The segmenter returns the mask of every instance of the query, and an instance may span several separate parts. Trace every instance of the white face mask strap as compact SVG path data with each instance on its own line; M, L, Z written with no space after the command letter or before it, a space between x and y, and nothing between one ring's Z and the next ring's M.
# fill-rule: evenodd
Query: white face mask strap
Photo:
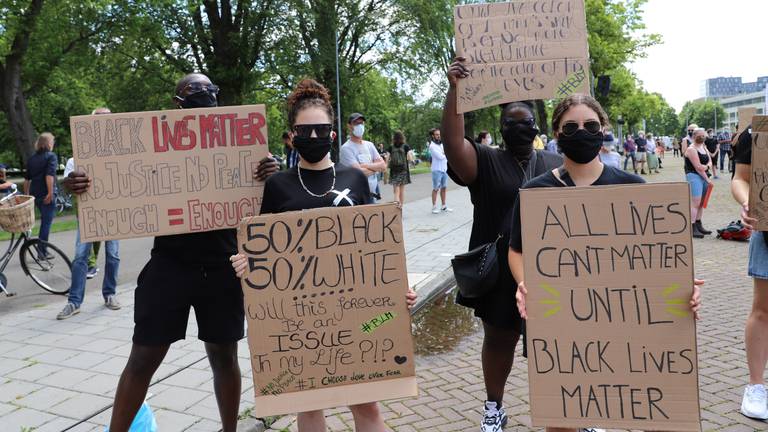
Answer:
M342 200L346 200L346 201L349 205L350 206L354 206L354 202L348 196L351 191L349 188L347 188L340 192L332 189L331 193L333 193L337 195L333 202L333 206L338 206L341 202Z

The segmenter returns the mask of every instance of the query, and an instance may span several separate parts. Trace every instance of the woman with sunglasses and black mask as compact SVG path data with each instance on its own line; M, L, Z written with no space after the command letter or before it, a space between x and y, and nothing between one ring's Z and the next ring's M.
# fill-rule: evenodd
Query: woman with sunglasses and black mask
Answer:
M367 178L358 168L336 167L330 159L331 144L336 137L332 129L334 115L328 90L315 80L303 79L289 96L287 102L289 124L293 132L293 146L300 158L296 167L275 174L266 181L260 214L267 214L327 207L342 207L362 205L370 201L370 191ZM387 429L376 402L350 406L357 432L383 432ZM300 432L318 432L326 430L325 418L322 410L298 413L298 427ZM239 253L231 257L233 267L239 278L244 275L247 267L247 258ZM416 293L409 289L406 295L406 302L410 308L416 303Z
M456 86L459 80L467 77L469 72L460 56L448 69L449 88L443 114L442 127L445 151L449 164L449 174L456 183L469 188L474 209L474 218L469 246L469 250L497 240L500 273L494 288L482 297L468 298L458 294L457 303L474 309L475 315L482 319L484 331L482 351L482 364L487 396L481 428L482 432L496 432L501 430L508 421L502 403L505 385L513 364L515 348L522 331L522 321L515 306L514 289L509 288L516 286L507 266L508 216L517 196L518 191L524 182L561 164L562 156L551 152L534 151L533 142L539 132L535 124L533 109L530 104L518 102L503 106L500 118L500 130L505 146L504 150L476 144L464 136L464 116L457 113Z
M626 184L646 183L641 177L604 164L600 160L598 155L603 141L603 129L609 125L607 115L597 101L589 95L575 94L560 102L555 108L553 114L552 127L564 156L563 166L545 173L526 183L523 188L562 187ZM527 292L524 281L522 238L522 231L520 211L520 199L514 204L509 245L509 266L514 277L518 282L516 297L518 311L524 320L528 318L525 303ZM700 301L699 287L703 282L696 279L689 305L697 320ZM546 428L547 432L568 432L576 429L556 428ZM581 429L580 431L593 431L596 429Z

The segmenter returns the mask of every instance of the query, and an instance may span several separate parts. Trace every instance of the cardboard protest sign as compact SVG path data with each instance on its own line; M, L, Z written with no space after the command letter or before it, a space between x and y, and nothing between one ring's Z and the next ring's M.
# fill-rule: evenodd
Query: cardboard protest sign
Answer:
M529 293L527 297L527 338L531 415L534 426L567 427L592 427L640 430L700 431L696 330L693 315L688 306L693 286L693 254L692 250L689 189L686 183L663 184L600 186L581 188L554 188L521 190L522 227L525 283Z
M268 155L266 115L264 105L224 107L78 116L70 118L74 160L77 168L86 172L93 180L90 190L78 198L78 217L82 242L208 231L236 227L242 218L259 213L264 184L253 180L253 174L262 158Z
M459 81L457 92L458 113L462 113L507 102L534 99L563 98L577 92L589 93L590 78L586 20L583 0L523 0L506 3L482 3L457 6L454 11L456 39L455 43L457 56L465 57L470 76Z
M755 225L755 229L759 231L768 231L768 116L754 116L752 119L752 149L751 172L749 207L749 216L754 218L758 221Z
M238 230L239 251L248 257L249 269L242 282L245 300L255 393L255 414L260 417L412 396L417 394L410 315L404 300L408 287L402 226L401 211L393 204L338 208L334 207L254 217L244 220Z
M746 129L751 123L753 117L757 115L757 109L753 107L743 107L738 109L738 124L737 133L742 131Z

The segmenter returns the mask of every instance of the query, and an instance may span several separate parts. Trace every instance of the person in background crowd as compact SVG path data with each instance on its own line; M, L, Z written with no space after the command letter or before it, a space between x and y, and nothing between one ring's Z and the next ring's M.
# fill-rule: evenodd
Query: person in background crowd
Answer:
M365 117L359 113L354 113L349 116L347 126L349 134L349 139L342 146L340 150L339 165L356 168L362 171L367 176L371 194L368 204L375 203L375 199L379 199L380 195L377 194L378 186L378 178L377 173L384 171L386 168L386 164L373 143L369 141L363 140L365 129Z
M98 270L96 266L97 253L96 248L101 242L81 243L78 223L75 239L75 256L71 266L72 276L67 304L57 316L57 320L67 319L79 313L85 294L85 285L89 275L95 275ZM120 262L119 253L119 240L107 240L105 244L106 253L104 277L102 283L102 291L105 307L111 310L119 310L121 306L116 297L117 277ZM65 179L75 170L74 159L69 157L64 172ZM108 114L112 112L108 108L102 107L92 111L92 115ZM76 207L79 199L73 196L72 201ZM61 182L65 187L69 183Z
M621 155L614 151L614 145L612 140L608 141L604 140L600 149L599 157L601 162L606 165L617 169L621 169Z
M393 140L392 145L389 150L389 159L388 163L389 169L389 183L393 185L394 200L401 204L405 203L404 198L405 185L411 183L409 164L413 161L413 155L410 148L405 142L404 134L400 131L396 131L393 136Z
M488 131L482 130L478 135L475 140L476 145L477 144L490 146L492 142L492 139Z
M717 164L719 159L720 151L719 142L717 138L714 134L714 132L711 128L707 130L707 136L705 140L705 146L710 156L712 163L713 179L719 179L718 172Z
M378 150L380 155L389 168L390 155L389 151L385 149L384 144L380 143L378 146ZM382 172L378 172L379 180L386 184L390 183L390 170L386 169ZM380 194L380 188L377 184L377 194Z
M56 173L58 166L58 159L53 150L55 143L54 136L48 132L41 133L36 142L36 152L28 159L23 188L25 194L35 196L34 202L40 213L41 220L38 238L46 242L49 240L50 229L55 215L55 193ZM49 259L54 258L47 253L46 244L41 244L38 248L39 259Z
M298 154L293 147L292 140L292 132L287 131L282 133L282 139L284 147L285 160L286 164L286 169L290 169L296 166L298 162Z
M656 154L656 144L654 138L652 134L648 134L645 138L646 142L646 150L647 158L648 174L652 174L650 172L659 173L660 162Z
M632 162L632 167L636 175L637 173L637 165L636 154L637 148L634 140L631 135L627 134L623 145L624 151L624 164L623 168L626 172L627 168L627 163L631 158Z
M560 102L553 111L553 130L557 135L565 158L562 167L550 170L526 183L523 189L540 188L608 185L645 183L642 178L608 166L600 162L598 155L602 142L603 129L608 123L607 115L597 101L589 95L574 94ZM508 263L515 280L519 282L517 288L516 299L519 313L523 319L527 319L526 300L527 292L523 264L523 250L521 216L519 194L513 208L510 226L510 236L508 244ZM700 287L703 281L695 280L689 305L697 320L700 304ZM547 432L563 432L576 429L546 427ZM570 329L564 326L563 333L568 334ZM526 253L536 252L532 249Z
M546 146L545 150L551 153L558 154L559 154L557 140L554 136L551 140L549 140Z
M237 253L237 238L235 228L214 231L155 237L150 260L139 275L135 291L134 332L130 354L117 386L109 429L112 432L126 432L143 402L153 376L165 357L172 343L185 338L190 309L194 306L198 329L198 338L203 341L213 375L213 385L224 432L236 432L242 384L237 352L238 341L243 338L245 325L243 295L240 281L231 269L230 257ZM185 109L217 106L218 88L205 75L195 73L184 76L177 84L173 99L177 107ZM77 170L67 176L65 186L76 194L86 193L93 182L84 172ZM270 157L261 159L254 175L255 180L263 181L278 170L277 161Z
M330 158L330 150L335 134L332 130L333 118L333 109L330 103L330 94L326 88L314 80L306 79L299 83L288 98L288 121L294 132L294 146L300 154L300 160L296 168L275 174L265 184L261 214L276 214L285 212L328 207L345 207L367 204L370 187L362 170L341 166L336 168ZM376 401L348 407L352 413L356 431L367 432L385 432L387 428ZM326 430L325 417L322 410L300 412L298 416L298 432L317 432ZM230 258L237 277L243 277L248 267L248 260L245 255L238 254ZM416 294L409 287L404 296L409 309L416 303Z
M549 141L547 135L545 134L541 134L540 137L541 140L544 145L545 146L541 149L543 150L546 150L547 145Z
M542 138L537 135L534 140L534 149L537 150L544 150L545 146L545 141L542 141Z
M760 420L768 420L768 393L765 387L764 376L768 359L768 233L753 230L749 245L748 275L753 278L753 305L745 326L745 342L747 362L749 370L749 383L745 388L740 410L743 415ZM744 225L751 228L759 221L749 216L749 201L752 173L751 167L752 159L752 139L751 128L747 127L741 134L734 134L737 141L734 147L735 172L731 185L731 191L734 199L741 207L741 218Z
M446 200L447 192L448 170L448 162L444 151L444 147L441 138L441 131L436 128L429 131L431 141L429 147L429 152L431 156L432 190L432 214L438 214L441 212L452 212L453 210L447 206ZM440 195L442 207L438 207L437 200L438 192Z
M663 164L662 162L664 158L666 149L663 141L662 138L658 137L656 139L656 147L655 149L657 157L659 160L659 168L663 169Z
M15 183L7 181L7 171L4 166L0 168L0 193L6 195L14 192L18 189Z
M726 171L725 158L728 157L727 171L732 173L731 165L731 161L733 157L731 150L732 149L731 142L732 137L730 133L726 130L719 132L717 137L719 144L720 148L719 157L719 164L721 173Z
M687 135L682 138L680 148L681 146L681 154L684 155L688 147L693 144L693 136L694 130L698 128L698 124L692 123L687 128Z
M645 139L645 135L643 131L639 131L636 140L635 138L636 153L635 155L638 167L636 167L640 170L640 174L646 175L645 168L647 160L647 148L646 150L647 140ZM649 175L650 173L650 167L649 169Z
M692 234L694 238L701 238L712 233L704 228L701 221L703 213L703 199L712 183L710 171L712 166L712 159L705 146L705 142L707 134L703 128L696 128L693 134L693 144L689 146L685 152L684 170L686 174L686 179L690 185L691 195L691 218L694 222L692 228Z
M673 148L673 157L677 157L681 156L681 140L680 140L675 137L672 138L673 142L672 144Z
M521 185L528 180L561 164L563 159L556 153L534 150L533 141L540 131L536 126L533 106L529 103L515 102L502 107L499 121L505 149L494 149L474 144L471 139L464 138L464 116L457 113L456 90L459 81L470 75L464 58L458 57L448 71L449 88L443 112L442 127L445 132L445 149L450 167L450 175L457 184L468 187L473 205L473 220L469 246L470 250L495 241L498 255L499 274L496 286L481 298L465 298L459 293L456 300L460 304L474 309L474 314L482 320L484 335L481 357L486 394L483 417L480 428L482 432L500 432L508 420L503 405L504 389L512 367L517 343L522 332L522 321L515 307L513 288L515 284L506 262L509 212Z

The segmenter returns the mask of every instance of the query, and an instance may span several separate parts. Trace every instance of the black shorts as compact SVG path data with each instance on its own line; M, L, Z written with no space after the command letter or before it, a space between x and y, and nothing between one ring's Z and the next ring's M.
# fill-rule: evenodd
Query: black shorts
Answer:
M154 254L140 273L135 294L134 320L135 324L133 342L140 345L166 345L185 338L190 307L194 307L198 328L198 338L204 342L217 343L236 342L244 337L244 311L243 294L239 279L230 265L214 266L205 266L187 263Z

